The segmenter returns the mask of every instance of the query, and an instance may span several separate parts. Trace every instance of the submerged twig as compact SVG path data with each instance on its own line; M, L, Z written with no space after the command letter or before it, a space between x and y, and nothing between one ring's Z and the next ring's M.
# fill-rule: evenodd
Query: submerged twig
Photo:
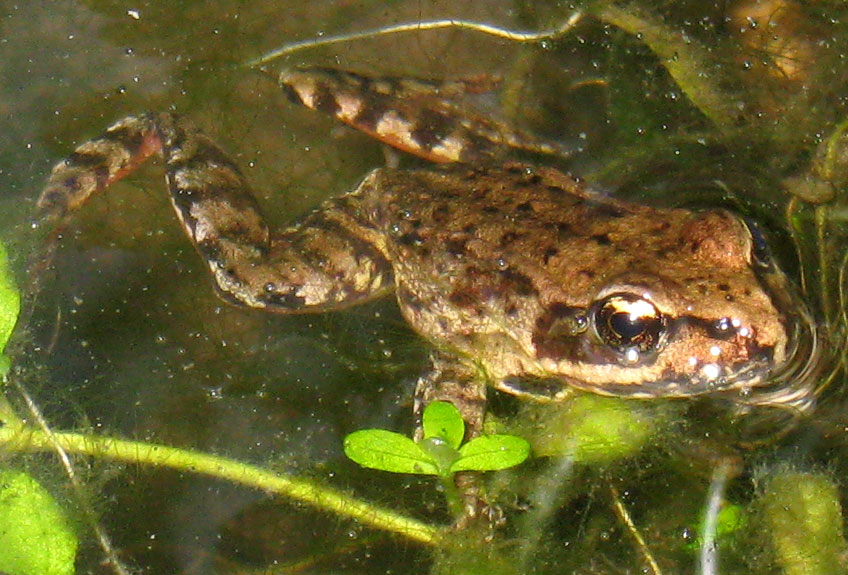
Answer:
M620 493L614 485L610 484L610 489L612 497L613 508L617 515L636 542L639 551L647 564L652 575L662 575L662 570L651 552L629 512L621 499Z

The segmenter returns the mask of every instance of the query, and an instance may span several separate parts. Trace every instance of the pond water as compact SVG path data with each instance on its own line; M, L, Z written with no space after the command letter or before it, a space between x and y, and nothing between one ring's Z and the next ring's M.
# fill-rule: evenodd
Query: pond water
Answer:
M53 428L162 444L231 458L302 478L440 528L450 523L443 495L433 479L361 469L343 456L343 436L366 427L412 433L412 392L431 350L404 322L392 297L323 315L272 316L229 306L215 296L205 267L181 231L168 201L160 162L155 160L89 202L66 228L48 269L27 278L27 266L44 252L49 230L33 226L36 198L53 165L118 118L148 110L171 111L190 118L241 165L268 217L281 227L335 194L350 190L368 171L388 161L379 143L291 104L276 84L273 71L300 65L323 65L385 75L433 78L502 77L501 91L476 98L522 127L576 150L572 157L550 161L579 175L604 192L664 205L730 206L759 221L819 327L823 353L816 410L800 418L774 408L746 409L730 400L623 401L584 396L544 409L496 395L491 404L504 429L531 438L537 457L515 469L487 475L486 486L504 516L504 523L448 537L453 544L430 545L357 519L228 480L107 457L76 457L76 469L91 500L82 504L53 455L8 453L3 463L34 473L68 508L82 542L76 568L79 573L112 573L84 510L88 505L125 565L146 573L679 573L833 573L844 569L839 485L848 465L842 365L844 330L841 274L845 245L843 192L848 176L846 77L846 8L839 2L758 1L638 3L623 9L597 2L573 31L556 40L524 45L466 30L416 31L304 50L268 63L269 74L244 64L287 43L400 23L452 17L538 31L566 21L575 8L554 3L333 0L307 2L152 0L142 3L59 0L0 4L0 109L5 127L0 133L0 232L30 299L10 353L24 384ZM781 519L774 508L795 508L794 496L832 508L829 515L803 515L832 528L818 571L792 561L792 520ZM711 496L726 510L717 568L705 567L700 531ZM822 486L807 495L800 484Z

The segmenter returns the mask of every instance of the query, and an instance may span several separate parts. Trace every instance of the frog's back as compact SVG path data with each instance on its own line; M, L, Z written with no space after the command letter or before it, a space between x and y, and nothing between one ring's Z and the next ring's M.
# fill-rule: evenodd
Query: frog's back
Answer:
M498 168L375 172L365 185L373 189L364 205L374 226L382 231L402 311L413 327L439 346L448 348L482 366L494 381L517 376L559 377L564 383L610 393L679 395L702 392L718 380L730 382L739 372L783 362L787 350L786 318L775 306L752 261L752 237L742 220L723 210L660 209L623 202L594 193L570 177L552 169L515 165ZM651 336L634 331L637 341L613 332L620 313L630 317L635 326L654 325Z

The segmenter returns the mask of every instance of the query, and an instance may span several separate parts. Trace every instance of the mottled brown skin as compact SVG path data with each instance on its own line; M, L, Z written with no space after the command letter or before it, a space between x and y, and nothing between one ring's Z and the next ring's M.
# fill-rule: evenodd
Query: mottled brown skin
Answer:
M411 171L380 169L371 172L355 191L329 201L291 228L276 233L268 227L240 171L212 141L169 114L151 114L123 119L98 138L82 145L55 169L38 203L50 219L63 218L153 153L162 153L172 202L185 230L208 265L220 295L231 303L282 313L322 312L352 305L395 291L401 309L411 326L438 349L430 375L422 379L421 399L455 398L477 431L482 419L486 382L505 392L557 399L573 386L607 394L648 397L688 395L718 390L754 388L786 360L790 352L790 298L782 274L755 262L751 232L739 218L723 210L700 211L651 208L604 197L556 170L518 164ZM479 136L466 135L474 120L453 121L444 110L456 110L418 85L324 71L284 75L282 80L299 100L390 141L401 141L424 156L445 160L472 156L464 149ZM389 105L393 86L405 88L395 107ZM408 101L412 96L424 111L413 112ZM522 138L496 130L505 142Z

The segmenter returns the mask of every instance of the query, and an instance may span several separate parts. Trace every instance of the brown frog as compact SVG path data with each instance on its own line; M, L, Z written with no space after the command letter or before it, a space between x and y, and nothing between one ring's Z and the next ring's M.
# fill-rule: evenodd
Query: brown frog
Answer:
M52 218L62 218L153 154L163 155L171 201L188 235L207 264L221 297L234 304L281 313L321 312L343 308L394 292L408 324L435 346L432 369L419 385L419 399L448 398L458 404L474 431L480 429L487 385L508 393L558 400L574 387L604 394L637 397L683 396L733 390L747 396L784 370L809 326L783 275L769 260L758 231L724 209L696 211L647 207L605 197L558 170L515 163L492 166L493 151L503 143L545 153L556 150L497 123L469 115L450 98L453 89L404 80L371 78L328 69L284 73L280 82L294 100L330 114L389 143L435 161L466 163L443 169L374 169L354 191L329 201L292 228L271 231L238 168L215 143L169 113L125 117L56 166L37 204ZM762 402L804 405L812 394L790 387L763 394Z

